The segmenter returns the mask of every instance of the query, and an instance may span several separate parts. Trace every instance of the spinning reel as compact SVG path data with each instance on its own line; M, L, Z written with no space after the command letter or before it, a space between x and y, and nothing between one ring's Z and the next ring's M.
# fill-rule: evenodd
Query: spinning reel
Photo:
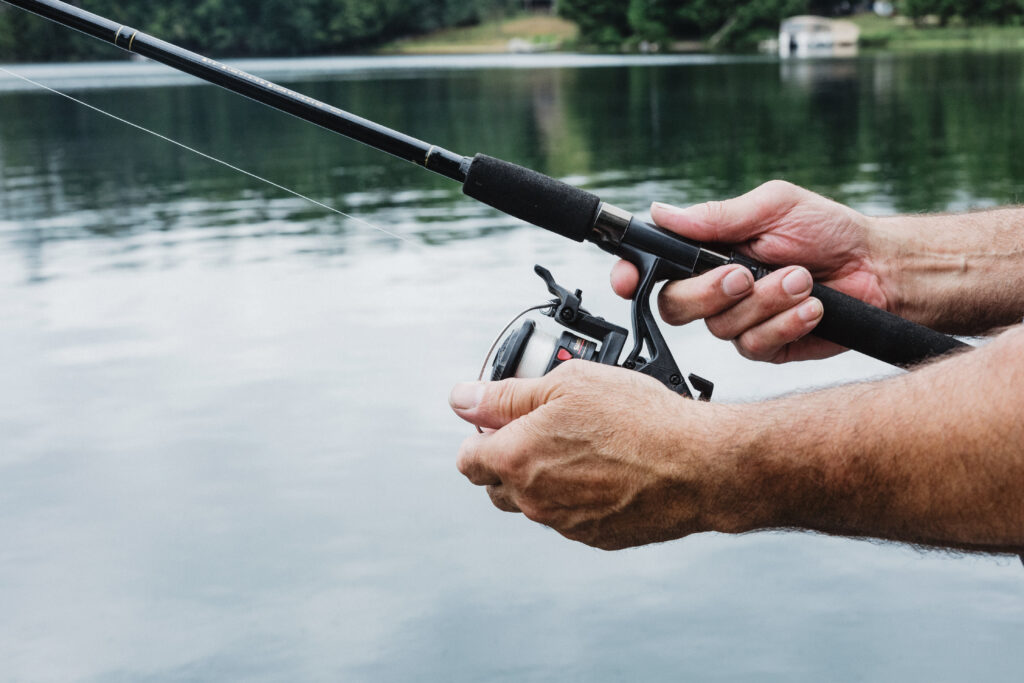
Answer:
M554 298L548 304L527 310L537 310L567 329L558 338L538 328L536 321L528 319L515 331L502 341L492 364L491 380L496 381L513 377L540 377L569 360L578 359L616 366L628 336L626 329L593 315L581 307L582 290L571 292L558 284L548 270L537 264L535 271L544 281ZM713 383L693 374L688 377L689 384L684 379L656 323L650 306L649 297L656 278L651 277L652 269L644 267L649 276L643 276L633 299L632 318L634 346L620 365L653 377L684 397L707 401L712 395ZM646 346L648 357L640 356ZM516 323L517 317L506 330Z

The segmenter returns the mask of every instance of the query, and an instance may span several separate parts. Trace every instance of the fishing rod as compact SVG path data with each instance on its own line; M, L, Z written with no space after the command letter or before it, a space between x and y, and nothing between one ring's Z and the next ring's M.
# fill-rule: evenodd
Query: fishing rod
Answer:
M58 0L2 0L7 3L217 85L417 165L462 184L464 194L512 216L578 242L589 241L605 251L634 263L641 275L633 301L634 348L622 364L653 376L682 395L691 395L657 327L649 301L654 286L660 281L684 279L730 263L744 266L759 280L773 269L748 257L692 241L636 218L631 213L602 201L598 196L532 170L482 154L466 157L391 129L276 84ZM957 339L904 319L815 282L811 294L823 303L824 314L813 335L903 368L968 346ZM582 294L561 288L543 268L537 270L555 297L546 313L574 332L603 339L600 351L573 341L568 348L556 340L547 370L570 357L586 357L614 365L625 341L617 331L609 331L579 305ZM494 378L516 374L523 355L529 356L527 335L521 329L517 338L508 340L499 353L504 359ZM702 394L710 394L710 383L691 375L691 384ZM640 356L646 345L650 358Z

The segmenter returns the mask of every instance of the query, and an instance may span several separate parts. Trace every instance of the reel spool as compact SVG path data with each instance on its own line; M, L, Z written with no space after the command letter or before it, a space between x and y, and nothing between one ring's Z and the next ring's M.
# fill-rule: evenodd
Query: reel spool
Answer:
M533 320L526 320L520 328L504 339L498 350L492 366L491 381L498 381L512 377L525 378L539 377L551 371L563 362L574 359L593 361L598 357L598 346L596 342L585 339L567 331L557 338L538 328L537 323Z

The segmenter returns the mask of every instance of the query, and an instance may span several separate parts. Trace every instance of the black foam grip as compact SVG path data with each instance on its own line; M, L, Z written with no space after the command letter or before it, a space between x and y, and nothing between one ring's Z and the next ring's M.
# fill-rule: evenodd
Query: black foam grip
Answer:
M867 304L831 288L815 283L811 295L820 299L824 308L824 317L814 331L814 335L900 367L905 367L969 346L956 339Z
M464 194L513 216L581 243L593 227L601 202L597 196L527 168L487 156L477 154L471 164L463 188Z

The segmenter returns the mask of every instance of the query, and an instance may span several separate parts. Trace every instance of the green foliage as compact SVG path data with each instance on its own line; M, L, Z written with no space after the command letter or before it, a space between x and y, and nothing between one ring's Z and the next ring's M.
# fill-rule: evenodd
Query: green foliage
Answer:
M786 17L811 12L830 16L840 10L841 3L817 0L560 0L558 7L562 15L580 24L582 40L597 44L620 44L626 40L643 40L665 43L674 39L715 38L715 47L748 48L759 38L775 33L780 20ZM1024 0L902 0L901 11L915 18L936 14L944 25L956 16L969 23L1021 24L1024 19Z
M753 0L749 2L741 3L732 16L732 23L722 31L720 45L747 48L752 47L751 42L771 34L776 34L781 20L787 17L808 13L808 2L804 0Z
M738 0L726 0L719 2L712 0L631 0L629 14L631 27L638 37L649 40L660 41L673 37L680 38L698 37L711 34L723 25L737 6L743 4Z
M720 45L734 46L743 42L744 37L751 35L762 29L776 31L781 18L807 12L809 4L806 0L631 0L629 6L629 22L634 35L639 38L663 43L672 38L688 38L716 36Z
M469 25L513 11L522 6L515 0L264 0L248 3L224 0L91 0L73 3L98 14L202 53L232 56L274 56L343 53L376 45L393 39L457 25ZM119 53L112 48L5 4L0 6L0 61L38 61L112 58Z
M618 45L631 34L628 16L628 8L626 0L559 0L557 7L560 15L579 24L581 40L596 45Z
M938 17L941 24L945 25L954 17L959 17L969 23L1019 24L1024 13L1024 0L903 0L900 4L901 11L911 17L918 19L931 15Z

